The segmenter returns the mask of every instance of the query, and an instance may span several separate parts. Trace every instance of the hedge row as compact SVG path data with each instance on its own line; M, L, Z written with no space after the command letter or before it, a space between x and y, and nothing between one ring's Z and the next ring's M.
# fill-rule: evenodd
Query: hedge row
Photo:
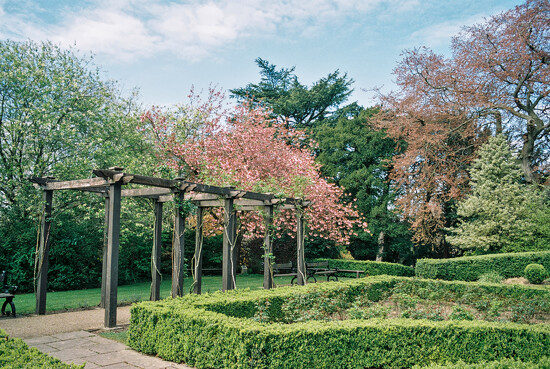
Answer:
M449 259L424 259L418 260L415 268L416 276L423 278L470 281L476 281L483 274L491 272L495 272L506 278L520 277L523 276L524 270L527 265L533 263L542 264L548 270L550 270L550 251L538 252L511 253L487 255L464 257Z
M467 364L463 362L459 362L454 364L444 365L433 364L428 366L421 367L416 365L413 369L550 369L550 358L545 357L535 363L529 362L524 362L512 359L506 359L498 361L477 363L478 364Z
M331 268L335 268L347 270L360 270L365 271L366 276L381 275L406 276L414 276L416 271L411 267L396 263L381 262L362 260L332 259L317 259L314 261L328 261ZM355 276L355 274L353 273L348 276Z
M9 369L29 369L40 368L63 369L71 369L84 368L84 365L66 364L55 358L41 352L37 349L33 347L31 348L21 339L8 337L5 331L0 329L0 368Z
M311 284L304 287L289 287L266 291L234 291L201 296L193 295L156 302L145 302L134 305L131 310L131 322L128 335L128 343L134 349L200 368L355 368L411 368L414 364L444 363L462 360L467 363L513 358L527 362L536 362L550 351L550 327L544 324L530 325L465 321L451 321L435 322L423 320L391 319L348 320L340 321L311 321L288 324L258 322L252 319L259 301L270 301L271 314L280 314L281 302L290 297L318 293L333 293L347 295L365 293L375 302L383 292L410 278L377 276L340 283ZM535 294L549 292L542 289L525 289ZM438 282L443 285L454 285L449 282ZM431 285L437 281L422 281Z

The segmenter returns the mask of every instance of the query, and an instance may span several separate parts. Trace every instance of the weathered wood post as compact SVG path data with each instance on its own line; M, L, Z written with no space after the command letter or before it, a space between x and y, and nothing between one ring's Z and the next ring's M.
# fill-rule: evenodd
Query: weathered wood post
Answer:
M273 254L273 249L271 233L272 229L273 217L273 205L265 206L266 213L264 218L265 224L264 249L264 272L263 289L269 289L273 288L272 262Z
M235 289L235 281L236 269L238 260L235 260L236 228L236 216L234 208L234 199L230 197L225 199L225 203L224 210L225 208L223 242L222 280L222 291L225 291Z
M203 244L203 218L204 208L200 206L197 209L196 220L197 224L196 228L195 241L195 252L194 257L195 261L194 270L194 294L201 294L202 280L202 264L203 254L202 250Z
M172 285L171 296L174 298L179 296L183 296L184 270L184 247L185 215L182 207L184 202L184 191L181 191L176 194L175 218L174 223L174 234L172 248Z
M105 294L105 316L104 323L105 327L115 327L117 318L117 298L118 276L118 264L120 237L120 223L121 201L121 182L117 179L112 179L109 188L109 213L108 236L107 259Z
M153 202L154 208L154 226L153 245L151 257L151 266L152 280L150 300L152 301L156 301L160 299L160 293L161 275L160 271L161 265L161 253L162 229L163 203L154 198Z
M296 211L297 227L297 281L298 285L306 285L306 268L305 264L304 243L304 220L303 209L297 207Z
M107 271L107 257L108 243L109 215L110 201L107 193L105 196L105 205L104 228L103 252L102 267L102 277L101 292L101 296L100 307L105 309L106 280L108 278L106 277Z
M42 315L46 314L46 301L49 261L50 230L52 210L53 194L53 190L44 190L43 195L44 204L43 215L41 222L41 226L39 246L38 255L36 256L37 266L36 307L36 313Z

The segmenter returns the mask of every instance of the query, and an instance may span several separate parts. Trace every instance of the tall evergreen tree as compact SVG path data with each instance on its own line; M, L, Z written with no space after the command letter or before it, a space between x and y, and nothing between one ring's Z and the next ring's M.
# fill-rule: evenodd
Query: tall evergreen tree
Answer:
M513 252L526 251L548 247L548 233L541 227L540 220L548 217L548 207L545 203L545 193L534 185L526 185L523 181L523 172L519 163L514 157L510 147L502 134L489 138L489 142L479 149L479 158L475 160L470 171L472 194L459 203L458 208L459 224L455 227L449 229L450 233L447 239L450 243L464 250L471 250L481 252Z

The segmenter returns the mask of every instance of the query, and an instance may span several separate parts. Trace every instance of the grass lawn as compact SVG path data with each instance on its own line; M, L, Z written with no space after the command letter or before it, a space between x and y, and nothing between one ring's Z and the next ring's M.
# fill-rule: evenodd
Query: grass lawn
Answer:
M96 307L100 305L101 291L100 287L92 289L52 292L48 292L47 297L47 312ZM118 286L118 304L126 304L139 301L148 300L150 296L150 282L143 282L130 285ZM18 314L30 314L35 312L35 295L31 293L29 294L17 294L14 300ZM263 285L263 275L253 274L247 275L238 275L236 280L237 288L242 289L246 288L255 289L260 289ZM203 276L202 283L202 292L213 292L220 289L222 285L221 276ZM171 279L166 279L161 284L161 298L165 298L170 296L171 286ZM290 277L279 277L274 279L276 284L290 284ZM184 290L187 294L192 283L192 279L188 277L184 278Z

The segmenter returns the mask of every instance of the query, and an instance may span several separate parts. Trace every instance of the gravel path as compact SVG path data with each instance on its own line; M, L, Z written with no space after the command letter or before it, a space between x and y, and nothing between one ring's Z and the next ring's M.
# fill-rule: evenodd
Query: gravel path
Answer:
M47 336L62 333L78 331L82 331L99 330L104 329L104 309L97 308L97 309L68 312L41 315L19 316L15 318L9 317L0 317L0 328L4 330L12 337L25 338ZM130 314L130 306L117 307L117 324L121 326L129 324Z

